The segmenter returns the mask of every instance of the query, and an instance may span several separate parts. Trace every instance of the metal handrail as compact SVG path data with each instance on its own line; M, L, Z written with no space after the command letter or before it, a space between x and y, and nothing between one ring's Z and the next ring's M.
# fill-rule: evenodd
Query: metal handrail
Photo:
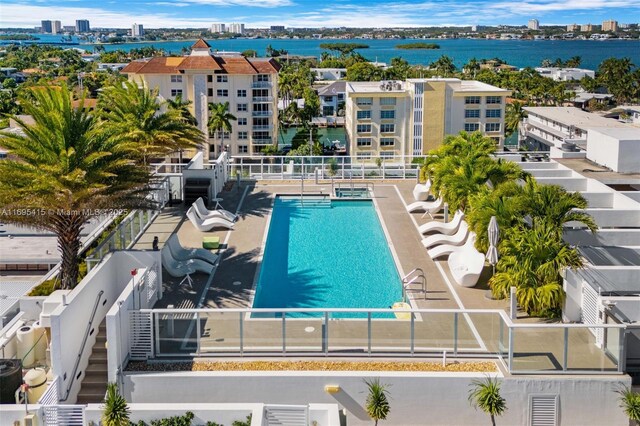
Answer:
M105 290L101 290L98 294L92 313L91 317L86 330L80 350L78 354L70 380L69 384L66 389L64 398L61 399L61 401L65 401L68 399L70 391L76 378L76 373L83 355L88 338L89 338L96 312L99 306L99 303Z
M421 268L415 268L407 274L402 278L402 296L404 301L406 302L406 293L409 286L414 283L418 282L420 279L420 284L422 288L422 292L426 294L426 282L427 284L426 276Z

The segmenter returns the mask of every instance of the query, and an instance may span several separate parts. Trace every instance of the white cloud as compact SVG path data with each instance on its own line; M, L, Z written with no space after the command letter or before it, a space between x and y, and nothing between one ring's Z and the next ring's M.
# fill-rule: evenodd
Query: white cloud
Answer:
M289 6L293 5L292 1L288 0L182 0L186 2L203 5L222 6L237 6L250 7L271 8Z

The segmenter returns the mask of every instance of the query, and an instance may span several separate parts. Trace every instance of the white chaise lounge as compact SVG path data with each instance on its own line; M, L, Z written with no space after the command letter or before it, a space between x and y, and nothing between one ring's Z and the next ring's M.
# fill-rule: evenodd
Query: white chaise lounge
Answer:
M233 222L237 219L236 215L226 210L222 209L208 210L201 196L193 204L192 206L195 210L198 216L203 220L216 217L221 217Z
M451 253L447 261L452 275L457 284L464 287L474 287L477 283L485 265L485 255L477 251L473 245L469 246L464 245L464 247Z
M407 211L410 213L424 211L424 215L428 215L432 217L432 214L439 212L443 207L443 201L440 197L434 201L430 202L422 201L418 201L411 204L407 206Z
M467 240L463 246L458 246L449 244L445 244L439 245L427 251L431 259L435 259L439 257L449 255L455 251L460 250L469 245L474 247L476 239L476 235L474 232L470 232L467 238Z
M440 234L432 235L422 239L422 243L424 247L428 249L440 244L447 244L457 246L461 246L466 240L469 231L468 224L464 221L462 221L457 231L454 235L449 236Z
M197 214L194 208L190 207L187 212L187 216L195 228L202 232L207 232L216 227L221 227L229 229L233 229L234 223L224 218L220 217L214 217L202 220Z
M169 274L175 277L182 277L198 272L202 272L206 274L212 274L214 266L204 261L197 259L193 259L182 261L176 260L172 255L167 245L161 250L162 265Z
M416 201L426 201L428 198L431 186L431 181L428 179L424 184L418 183L415 186L413 190L413 196Z
M430 232L437 232L446 235L451 235L456 233L461 223L464 218L464 214L461 210L457 210L453 218L450 222L446 223L434 221L429 222L420 226L418 231L423 234Z
M208 250L200 248L189 248L189 249L182 247L176 234L173 234L167 241L165 245L169 250L172 257L179 261L184 261L192 259L198 259L213 265L218 261L218 255L212 253Z

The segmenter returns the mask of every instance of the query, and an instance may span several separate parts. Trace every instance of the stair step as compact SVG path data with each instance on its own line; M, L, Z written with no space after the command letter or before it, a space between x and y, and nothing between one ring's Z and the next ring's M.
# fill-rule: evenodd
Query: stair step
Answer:
M92 394L78 395L76 403L79 404L99 403L103 402L105 395L106 392L102 394Z
M88 366L85 371L86 373L90 372L95 373L99 372L103 372L106 374L108 370L107 368L107 364L105 363L94 363L92 359L91 361L92 361Z
M106 363L107 361L107 355L106 351L103 353L99 352L97 353L93 353L90 358L90 362L93 363L97 363L102 362Z
M98 394L102 393L103 396L106 391L107 387L107 382L105 379L104 381L93 383L87 383L83 382L79 394Z
M103 346L97 345L93 347L92 353L92 357L97 354L106 354L107 352L107 348Z

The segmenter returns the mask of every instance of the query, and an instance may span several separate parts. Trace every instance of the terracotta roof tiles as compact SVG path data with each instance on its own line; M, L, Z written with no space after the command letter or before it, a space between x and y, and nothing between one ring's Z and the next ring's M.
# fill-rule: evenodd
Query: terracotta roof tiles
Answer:
M191 48L194 49L206 49L210 48L210 46L204 39L200 38L193 44Z
M134 61L128 64L121 72L125 74L176 74L186 70L199 70L215 72L217 71L228 74L253 75L258 74L274 74L278 72L280 68L279 63L273 59L250 59L240 56L231 56L193 55L184 57L156 57L143 61Z
M184 59L177 68L179 70L221 70L220 66L212 56L206 55L208 56L189 56Z

